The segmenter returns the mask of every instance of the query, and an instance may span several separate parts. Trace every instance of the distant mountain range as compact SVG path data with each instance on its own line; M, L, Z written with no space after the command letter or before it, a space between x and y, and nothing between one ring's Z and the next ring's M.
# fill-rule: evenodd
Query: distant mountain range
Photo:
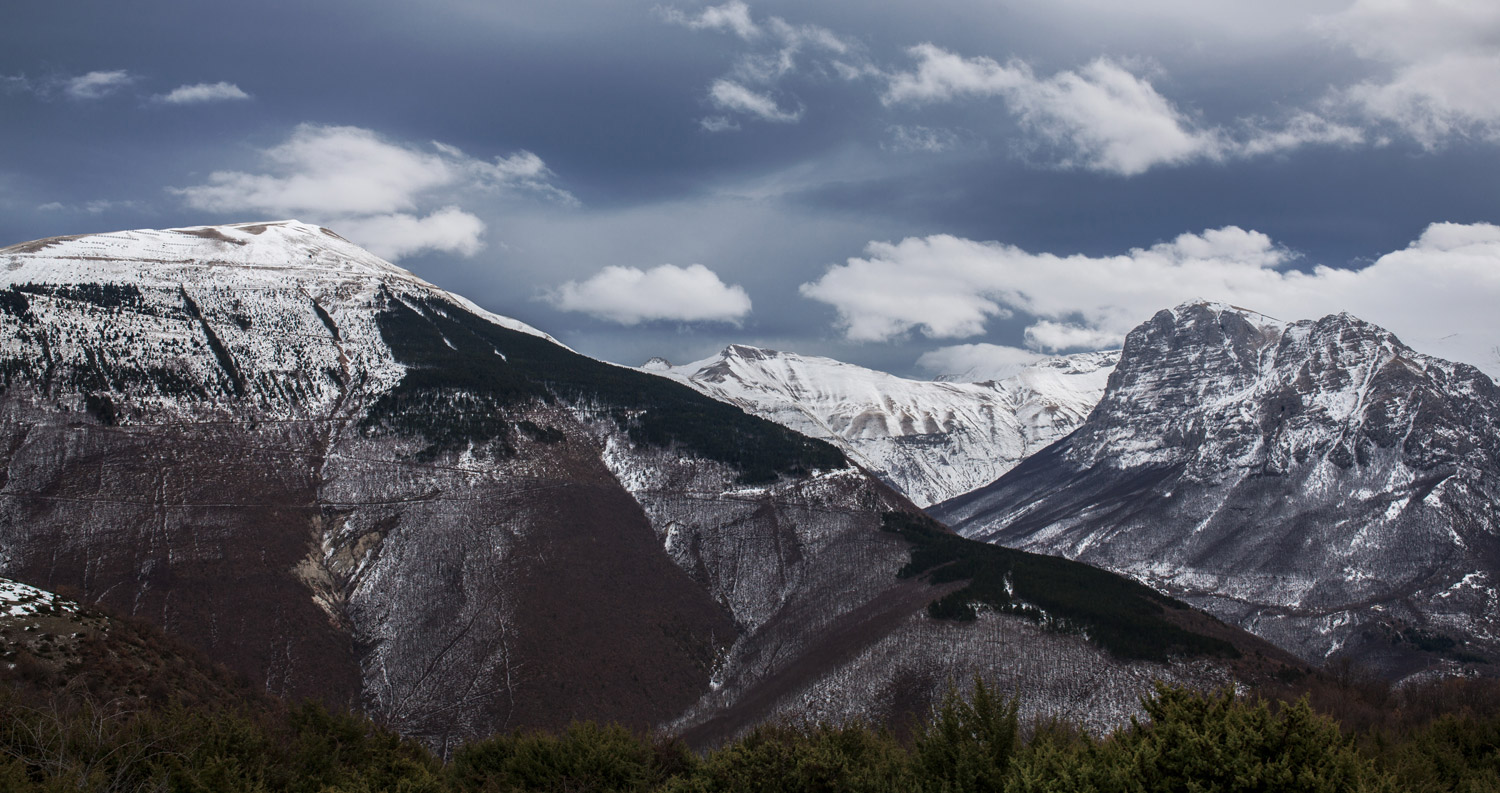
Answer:
M704 393L812 437L829 441L923 508L990 483L1030 455L1068 434L1082 422L1104 393L1105 384L1118 359L1119 352L1084 353L1037 362L1002 380L972 383L911 380L829 359L733 344L714 357L677 367L657 358L641 368L676 379Z
M941 528L827 442L799 434L661 377L588 359L525 324L489 313L365 252L328 230L291 221L53 238L0 249L0 575L149 620L274 694L349 703L439 748L495 730L594 719L673 729L704 745L779 714L897 721L923 710L950 680L985 673L1003 690L1024 690L1027 712L1067 714L1091 724L1120 723L1157 678L1211 685L1299 665L1265 643L1123 578L1082 565L966 541Z
M1500 660L1500 408L1495 383L1475 368L1414 353L1388 332L1346 314L1289 324L1245 309L1202 302L1163 312L1135 331L1123 353L1089 353L1045 361L1001 382L916 382L826 359L736 345L711 358L678 367L656 358L645 367L800 432L827 440L966 536L997 544L1076 559L1122 572L1255 632L1313 663L1345 657L1397 679L1433 671L1482 671Z
M1346 657L1399 678L1429 671L1491 670L1500 659L1500 389L1480 370L1415 353L1387 331L1346 314L1288 323L1222 304L1190 304L1161 312L1132 332L1099 406L1073 434L1031 457L994 483L937 505L931 512L967 537L1044 553L1057 554L1120 571L1259 634L1311 661Z

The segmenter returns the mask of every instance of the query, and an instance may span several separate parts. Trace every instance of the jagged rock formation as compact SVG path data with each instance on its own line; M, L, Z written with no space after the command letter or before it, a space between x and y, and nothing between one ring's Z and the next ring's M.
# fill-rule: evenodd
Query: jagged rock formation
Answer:
M1415 353L1388 332L1346 314L1290 323L1218 304L1191 304L1164 311L1132 332L1100 406L1073 435L1037 454L992 485L936 506L934 513L967 537L1072 558L1130 574L1314 661L1348 656L1398 677L1500 657L1500 389L1477 369Z
M641 368L677 379L711 396L815 438L826 439L923 508L990 483L1026 457L1067 434L1083 421L1102 395L1109 374L1118 359L1119 352L1084 353L1041 361L1003 380L970 383L911 380L829 359L732 344L715 357L676 367L657 357Z
M273 693L353 704L441 749L468 737L515 726L561 726L574 719L616 720L638 728L674 724L705 744L787 709L893 718L922 707L948 680L985 670L1005 689L1026 685L1029 711L1120 720L1155 677L1216 682L1239 672L1215 656L1165 650L1198 646L1172 630L1157 661L1087 642L1088 609L1078 630L1062 631L1040 611L1008 613L986 606L971 623L932 619L926 605L963 583L898 576L912 556L909 540L881 526L893 514L915 515L910 503L821 443L659 377L587 359L517 321L490 314L311 225L284 222L56 238L0 249L0 573L152 621ZM1154 625L1192 616L1149 594L1132 593L1130 603ZM1265 649L1229 634L1247 659ZM1074 588L1062 607L1086 603L1088 592ZM1024 608L991 590L989 606Z

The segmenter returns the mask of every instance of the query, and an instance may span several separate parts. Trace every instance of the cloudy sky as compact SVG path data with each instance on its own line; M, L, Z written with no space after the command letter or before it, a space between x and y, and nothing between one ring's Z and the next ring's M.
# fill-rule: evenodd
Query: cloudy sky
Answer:
M585 353L631 365L657 354L684 363L736 341L824 355L916 377L1014 363L1042 353L1107 348L1155 311L1189 299L1221 300L1289 320L1346 310L1390 328L1418 348L1500 371L1500 169L1500 5L1490 0L1138 0L739 1L273 0L252 4L75 1L10 3L0 37L0 245L58 234L290 218L323 224L439 285L544 329Z

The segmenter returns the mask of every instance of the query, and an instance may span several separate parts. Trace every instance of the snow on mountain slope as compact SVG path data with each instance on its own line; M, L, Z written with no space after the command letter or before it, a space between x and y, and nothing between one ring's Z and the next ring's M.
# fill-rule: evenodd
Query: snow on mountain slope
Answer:
M782 712L899 720L939 696L947 681L982 673L1007 689L1025 687L1032 712L1122 721L1156 678L1223 683L1231 674L1222 657L1202 650L1187 663L1164 655L1184 631L1220 629L1165 624L1194 616L1176 608L1158 619L1161 655L1117 653L1084 633L1056 634L1024 615L990 610L972 623L932 617L926 606L963 584L900 576L914 547L886 521L915 514L895 491L848 463L841 451L664 378L589 359L516 322L481 311L318 228L292 222L105 234L25 243L0 253L0 575L148 619L275 694L351 704L436 747L516 726L562 727L572 719L615 720L641 730L676 723L707 744ZM1141 610L1162 611L1156 595L1137 587ZM1108 628L1119 616L1100 612L1089 623ZM1089 603L1087 591L1062 592L1069 603Z
M812 437L830 441L891 484L919 506L928 506L989 483L1026 457L1075 429L1087 416L1102 395L1119 352L1085 353L1041 361L1002 381L972 383L911 380L829 359L732 344L717 356L677 367L656 358L641 368L687 383L700 391Z
M501 326L557 341L544 333L520 321L487 312L466 299L443 290L345 240L331 230L294 220L283 221L155 230L148 229L50 238L0 248L0 284L130 283L136 286L169 287L203 284L242 291L293 285L306 288L375 283L402 284L440 294Z
M1062 555L1132 575L1315 661L1343 654L1398 676L1500 656L1500 390L1479 369L1415 353L1387 331L1346 314L1288 323L1224 304L1188 304L1160 313L1131 332L1109 389L1089 419L1071 436L1034 456L991 485L936 506L932 513L966 536L1022 549Z
M218 410L220 403L182 398L195 387L250 397L248 407L271 419L332 411L349 388L348 374L358 372L363 386L376 391L394 386L405 373L381 338L375 310L388 295L401 299L437 298L477 314L502 327L556 341L524 323L489 312L359 248L329 230L295 221L159 230L141 230L44 239L0 249L0 288L12 287L9 309L21 321L0 324L0 350L35 352L86 390L103 393L131 386L133 407L139 411ZM60 327L68 332L38 335L36 328Z

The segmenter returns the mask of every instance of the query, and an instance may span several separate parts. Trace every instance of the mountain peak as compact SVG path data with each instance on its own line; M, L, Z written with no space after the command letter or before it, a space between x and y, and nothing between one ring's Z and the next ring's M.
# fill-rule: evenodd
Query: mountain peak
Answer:
M411 273L382 259L326 228L293 220L185 227L160 230L144 229L41 239L0 249L9 260L5 281L45 283L90 279L101 282L167 283L199 280L192 274L232 269L237 280L283 282L289 277L299 280L343 279L369 277L418 281Z
M1068 557L1126 572L1267 637L1312 661L1347 652L1400 676L1428 667L1450 668L1462 658L1421 656L1433 643L1500 654L1492 616L1494 570L1489 551L1494 537L1500 391L1479 370L1417 353L1381 327L1344 312L1290 323L1222 304L1193 303L1159 313L1129 334L1123 355L1098 406L1076 432L985 487L940 505L932 512L965 536ZM1444 633L1418 641L1411 625Z
M175 290L199 286L244 289L276 289L290 286L320 292L353 284L356 293L367 294L382 285L439 294L501 326L556 341L546 334L522 322L487 311L468 300L443 290L366 250L326 228L296 220L284 220L160 229L146 229L46 238L0 248L0 285L93 283L119 284Z
M890 482L917 505L932 504L991 481L1030 452L1047 445L1079 424L1098 401L1119 352L1091 353L1044 360L1005 379L981 383L917 381L827 358L732 344L714 357L680 366L648 364L644 369L678 380L712 396L803 433L836 444L855 459Z
M722 351L721 356L726 359L731 358L737 358L748 361L767 360L780 357L784 354L779 351L767 349L741 344L730 344Z
M1269 332L1279 332L1291 324L1287 322L1255 310L1223 302L1204 300L1183 302L1172 308L1161 311L1153 318L1153 322L1163 322L1173 326L1193 323L1203 320L1222 322L1227 315L1246 323L1240 327L1248 326L1263 334Z

